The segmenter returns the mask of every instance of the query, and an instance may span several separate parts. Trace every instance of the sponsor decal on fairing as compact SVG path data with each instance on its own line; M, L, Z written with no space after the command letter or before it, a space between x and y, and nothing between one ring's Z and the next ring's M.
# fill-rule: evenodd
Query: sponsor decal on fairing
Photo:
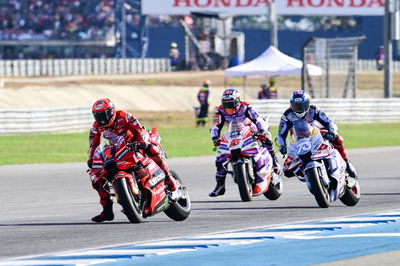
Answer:
M128 153L128 149L125 148L116 158L116 160L120 160L122 158Z
M160 169L158 169L153 175L153 176L148 183L148 184L151 190L152 189L162 181L165 179L165 176L162 170Z

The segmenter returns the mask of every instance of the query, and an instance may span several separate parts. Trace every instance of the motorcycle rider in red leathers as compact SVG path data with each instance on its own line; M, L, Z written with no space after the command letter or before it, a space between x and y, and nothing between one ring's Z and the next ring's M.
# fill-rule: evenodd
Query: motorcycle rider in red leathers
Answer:
M171 175L168 166L163 159L160 149L157 146L147 142L149 133L132 114L120 110L116 110L113 103L108 98L104 98L96 101L92 107L92 111L95 121L90 131L89 140L90 148L89 146L87 166L92 169L93 157L96 149L100 144L101 138L102 136L107 139L111 139L115 136L124 136L127 143L130 142L134 142L137 148L143 149L146 154L154 160L157 164L166 174L166 183L172 191L176 190L176 185L175 181ZM105 183L101 180L95 183L92 183L93 188L97 191L100 197L100 203L104 210L98 215L90 219L95 222L112 221L114 217L111 198L108 192L103 187Z
M250 122L249 126L253 127L256 132L255 132L268 150L273 160L273 165L274 171L278 173L281 171L277 161L272 140L272 136L269 130L269 125L258 113L252 106L245 102L240 100L240 96L238 90L230 88L224 91L221 99L222 105L217 108L214 118L214 125L211 131L212 140L215 146L219 146L220 142L220 133L225 123L229 123L233 121L238 122ZM217 156L216 161L216 181L217 183L215 189L209 193L209 197L216 197L225 194L225 182L227 171L223 165L224 159Z

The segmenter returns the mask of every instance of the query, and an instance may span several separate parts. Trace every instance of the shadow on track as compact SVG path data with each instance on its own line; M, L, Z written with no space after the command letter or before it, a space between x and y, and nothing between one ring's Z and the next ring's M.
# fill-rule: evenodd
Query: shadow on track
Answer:
M128 222L130 221L124 222L118 222L106 221L108 222L97 223L93 222L89 222L61 223L18 223L0 224L0 227L20 227L27 226L25 227L36 226L71 226L84 225L97 226L118 225L124 225L124 224L128 225L132 225L133 223ZM146 221L139 224L134 224L137 225L149 223L162 223L167 221Z
M363 196L400 196L400 193L391 193L378 192L374 193L362 193Z
M225 207L205 208L192 208L192 210L196 210L196 211L200 210L205 211L221 211L237 210L241 211L252 210L279 210L298 209L320 209L320 207L316 206L289 206L285 207ZM342 207L340 206L332 206L329 208Z
M220 203L241 203L244 201L238 200L208 200L204 201L191 201L192 205L194 203L213 203L211 204Z

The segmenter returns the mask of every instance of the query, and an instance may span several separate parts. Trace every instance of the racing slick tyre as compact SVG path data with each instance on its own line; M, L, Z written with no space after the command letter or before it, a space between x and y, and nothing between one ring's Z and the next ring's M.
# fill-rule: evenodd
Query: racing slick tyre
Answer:
M340 197L340 201L344 204L348 206L355 206L358 202L360 199L360 187L357 179L355 179L355 185L351 188L349 188L346 184L345 189L345 191L342 197Z
M244 163L235 163L233 166L233 170L234 178L237 182L239 190L240 196L243 202L251 201L252 199L252 186L249 181L249 177L248 179L249 174L247 173L246 168Z
M172 176L177 180L178 186L177 191L175 192L179 193L179 197L178 200L174 200L170 199L170 205L168 209L163 212L170 218L176 221L182 221L188 218L189 215L191 211L191 202L188 191L175 171L171 170L170 171Z
M307 169L305 172L308 180L311 185L311 189L314 196L320 208L328 208L330 204L330 199L329 195L328 190L323 184L323 181L322 181L317 168L313 167L314 168Z
M143 219L142 213L140 209L140 198L134 197L126 178L119 178L114 181L115 192L117 195L118 203L123 207L123 212L131 223L142 223Z
M267 199L272 200L276 200L281 196L283 189L283 183L281 179L280 182L279 182L275 184L272 183L272 181L271 179L268 190L263 194ZM278 175L275 173L273 173L273 175Z

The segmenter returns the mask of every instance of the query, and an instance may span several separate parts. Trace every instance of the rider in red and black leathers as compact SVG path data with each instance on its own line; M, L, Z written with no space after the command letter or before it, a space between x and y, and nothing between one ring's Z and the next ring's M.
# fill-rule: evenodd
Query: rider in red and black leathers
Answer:
M310 105L310 95L305 91L294 91L290 100L290 108L285 111L281 118L279 128L277 140L280 152L284 155L287 153L286 138L291 129L296 121L305 121L312 124L316 121L322 125L327 132L324 136L327 139L333 144L334 148L338 150L342 157L346 162L347 166L346 170L351 177L357 177L356 172L349 160L347 151L345 150L343 142L344 140L342 136L338 135L337 131L337 127L332 119L319 107L314 105Z
M212 140L215 146L219 146L220 142L220 133L225 123L236 122L241 122L246 123L253 128L255 132L266 147L273 158L273 166L275 171L280 171L277 161L272 141L272 136L269 130L269 125L258 113L252 106L245 102L240 100L240 96L238 90L229 88L224 91L221 100L222 105L217 108L214 118L214 125L211 131ZM217 183L215 189L208 195L211 197L216 197L225 194L225 182L227 171L223 165L224 159L217 155L216 162L216 181Z
M90 128L88 159L87 164L90 169L92 166L94 153L96 149L100 144L102 135L106 139L112 139L114 135L124 136L127 143L132 142L139 148L144 150L147 155L151 157L166 174L166 182L172 190L176 190L176 185L169 171L168 165L165 163L158 147L148 142L149 137L149 133L132 114L124 111L116 110L114 106L109 99L105 98L95 102L92 108L92 112L95 120L91 129ZM103 211L98 215L92 218L92 221L99 222L107 220L113 220L114 216L112 209L112 201L107 191L103 187L105 183L100 181L93 184L93 188L97 190L100 197L100 203L103 207Z

